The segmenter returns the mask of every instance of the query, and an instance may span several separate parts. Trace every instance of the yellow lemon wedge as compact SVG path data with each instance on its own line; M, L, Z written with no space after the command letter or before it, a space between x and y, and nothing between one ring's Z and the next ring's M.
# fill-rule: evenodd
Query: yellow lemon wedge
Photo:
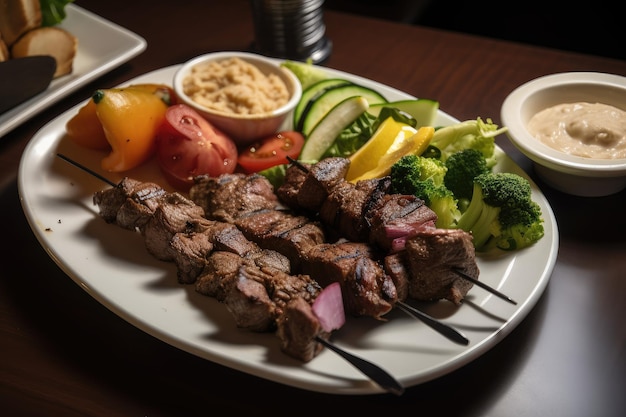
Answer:
M358 164L362 164L357 170L352 171L354 161L352 157L350 168L345 179L356 184L357 181L382 177L390 173L392 165L405 155L410 154L414 154L418 155L422 154L429 144L434 134L434 128L430 126L421 127L417 130L401 123L394 122L402 126L389 146L380 153L373 153L364 154L355 159ZM369 158L362 163L360 159L365 155ZM363 147L352 156L356 157ZM367 169L362 169L363 165L367 165ZM376 149L380 152L383 146ZM371 143L371 140L365 144Z
M349 158L351 163L346 178L349 181L360 176L376 167L380 158L388 152L394 143L415 134L416 129L404 123L399 122L388 116L380 125L369 140Z

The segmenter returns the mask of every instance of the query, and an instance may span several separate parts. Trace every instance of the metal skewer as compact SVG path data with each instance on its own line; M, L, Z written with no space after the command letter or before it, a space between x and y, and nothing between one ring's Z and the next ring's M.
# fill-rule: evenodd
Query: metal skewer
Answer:
M483 282L466 274L458 268L452 268L453 273L454 272L462 278L473 283L474 284L490 292L500 298L512 304L517 305L517 302L512 299L506 295L493 288L489 286Z
M465 346L469 344L469 339L460 332L452 327L445 324L437 320L431 316L401 301L397 301L396 306L406 313L420 320L447 338L457 343Z
M359 370L382 388L391 393L399 396L404 393L404 387L392 376L387 372L378 366L359 357L355 356L318 336L316 336L315 340L336 353L349 362Z
M62 154L58 153L57 152L57 156L65 161L86 172L106 183L113 187L117 186L118 185L114 183L105 177L92 170L85 166L69 158Z

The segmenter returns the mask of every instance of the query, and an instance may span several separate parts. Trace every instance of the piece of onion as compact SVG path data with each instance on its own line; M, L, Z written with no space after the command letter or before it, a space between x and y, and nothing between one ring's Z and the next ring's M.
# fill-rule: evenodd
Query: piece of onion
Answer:
M345 315L340 284L336 282L329 285L323 289L312 304L312 311L318 319L324 331L329 332L341 328L345 322Z

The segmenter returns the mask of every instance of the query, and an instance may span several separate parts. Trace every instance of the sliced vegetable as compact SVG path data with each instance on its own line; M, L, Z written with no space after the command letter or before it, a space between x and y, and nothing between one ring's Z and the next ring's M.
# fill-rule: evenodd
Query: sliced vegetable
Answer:
M83 107L79 108L78 113L69 120L66 125L66 131L67 137L79 145L90 149L101 150L111 150L111 146L108 141L101 123L96 112L96 102L91 98ZM144 84L133 84L122 88L127 89L140 90L154 94L169 105L176 101L175 94L172 88L164 84L159 84L148 83Z
M368 179L379 178L390 174L392 166L405 155L414 154L419 155L425 150L433 136L435 129L430 126L419 127L418 132L411 136L399 135L389 149L379 158L376 166L372 169L355 178L351 178L347 176L348 181L355 182Z
M108 141L101 123L96 113L96 105L95 101L90 99L84 106L79 109L78 113L69 120L66 125L66 133L67 137L77 144L90 149L101 150L110 150L111 146Z
M113 172L122 172L133 168L143 163L154 154L156 133L163 121L168 106L159 96L147 91L129 88L98 89L92 97L96 105L96 114L103 128L107 140L111 146L111 152L103 159L101 164L103 169Z
M335 86L352 84L350 82L344 79L334 78L326 78L328 79L323 79L316 82L303 89L300 100L294 109L293 118L293 125L297 130L299 127L300 119L302 114L306 108L310 107L311 103L317 99L322 94L330 88Z
M368 100L360 96L353 96L345 99L337 104L329 111L325 115L315 127L304 143L299 159L306 162L317 162L332 144L341 131L367 110L369 106Z
M356 152L350 158L350 166L346 176L346 180L351 181L376 168L380 158L392 149L393 143L399 143L409 137L411 137L417 133L416 129L404 123L396 121L393 117L387 117L380 125L368 142L367 142Z
M429 126L433 126L439 107L439 102L431 99L417 99L413 100L404 100L385 103L372 104L367 112L377 117L383 107L391 107L396 108L411 115L416 121L416 127Z
M235 171L238 155L235 143L227 136L211 124L193 109L184 104L179 104L168 108L156 138L158 163L168 182L178 189L186 190L192 185L194 176L205 174L212 176L218 176L224 173L231 173Z
M338 282L333 282L324 288L316 298L312 305L312 310L313 312L320 322L321 327L327 332L339 329L345 324L346 319L343 303L341 287Z
M380 103L388 101L380 93L370 88L354 84L336 86L328 89L313 101L309 101L310 105L303 110L298 126L296 126L296 130L300 131L307 137L327 113L335 106L346 98L360 96L367 100L369 105L376 103Z
M288 69L295 74L301 84L303 90L317 81L328 78L328 74L324 69L313 65L311 60L304 62L287 60L280 64L281 66Z
M297 160L304 143L304 138L301 133L294 131L281 131L276 134L261 140L249 146L238 155L238 165L248 174L262 171L277 165L285 164L289 163L287 156Z

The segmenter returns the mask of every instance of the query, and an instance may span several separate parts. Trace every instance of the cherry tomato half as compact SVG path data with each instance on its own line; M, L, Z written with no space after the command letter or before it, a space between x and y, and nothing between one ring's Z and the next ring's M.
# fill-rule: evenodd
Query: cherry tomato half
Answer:
M296 131L281 131L274 135L263 139L249 146L239 154L238 163L243 170L247 173L252 173L261 171L274 166L288 163L287 155L295 160L300 153L304 143L304 138L302 134Z
M224 173L231 173L235 171L238 153L235 143L227 136L216 128L193 109L183 104L178 104L168 108L165 115L165 119L156 136L157 156L159 165L168 182L178 189L187 191L193 183L193 177L205 174L216 177Z

